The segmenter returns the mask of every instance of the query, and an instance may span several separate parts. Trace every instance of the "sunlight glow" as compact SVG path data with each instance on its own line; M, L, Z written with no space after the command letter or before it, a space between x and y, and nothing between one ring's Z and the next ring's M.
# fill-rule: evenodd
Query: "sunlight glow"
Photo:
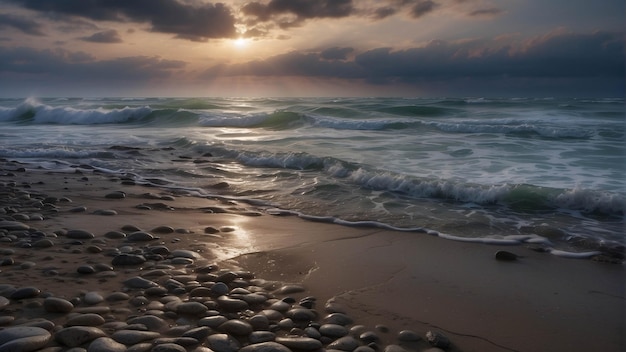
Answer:
M248 45L249 41L250 40L242 37L238 37L240 38L233 40L233 44L236 48L241 49L245 48Z

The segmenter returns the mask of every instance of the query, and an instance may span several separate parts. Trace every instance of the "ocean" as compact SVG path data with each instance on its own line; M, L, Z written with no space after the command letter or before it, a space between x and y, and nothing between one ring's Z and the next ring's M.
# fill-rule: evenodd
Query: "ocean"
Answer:
M71 172L93 170L131 178L136 183L168 188L173 192L202 197L215 197L248 203L268 214L299 216L312 221L334 222L346 226L368 226L415 232L416 236L438 236L457 241L519 245L568 257L587 257L602 253L614 257L623 257L625 195L625 120L624 99L616 99L360 98L81 98L27 99L0 99L0 158L22 162L26 168Z

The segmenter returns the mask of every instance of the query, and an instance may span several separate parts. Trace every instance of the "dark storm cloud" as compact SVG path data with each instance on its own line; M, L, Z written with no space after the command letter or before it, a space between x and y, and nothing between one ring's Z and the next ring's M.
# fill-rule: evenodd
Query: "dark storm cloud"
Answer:
M434 2L429 0L424 0L426 1L419 1L413 5L412 5L410 13L413 18L419 18L433 11L439 5Z
M333 47L324 50L320 53L320 57L323 59L328 60L345 60L347 59L347 55L354 51L354 49L350 47Z
M259 22L265 22L273 20L282 27L297 26L307 19L322 18L340 18L349 16L353 13L354 8L351 0L272 0L267 3L255 2L250 2L243 6L241 10L245 15L253 17ZM296 17L292 19L286 19L281 16L290 16Z
M18 30L26 34L38 36L43 36L44 34L42 28L40 24L32 20L15 15L11 14L6 14L0 13L0 29L7 28L13 28Z
M121 43L122 39L117 31L113 29L107 30L95 33L90 36L80 38L81 40L89 42L100 43Z
M501 9L497 8L483 8L475 10L474 10L468 13L469 16L474 17L493 17L501 14L505 12Z
M173 71L186 67L183 61L165 60L155 57L140 56L119 58L110 60L98 60L91 55L84 52L74 52L62 49L48 50L40 50L26 47L10 48L0 47L0 79L5 75L17 75L40 76L46 80L57 79L59 83L76 82L97 80L102 81L126 81L139 79L146 80L153 78L161 78L168 77Z
M215 67L204 73L207 78L215 75L282 76L331 77L349 79L362 79L372 83L382 84L396 82L415 82L427 80L440 80L466 78L496 78L517 77L535 79L560 78L601 77L623 78L625 73L624 64L624 40L621 33L598 32L590 34L555 34L532 40L517 46L496 46L491 42L478 41L451 43L443 41L434 41L424 47L395 51L390 48L379 48L366 51L355 56L354 60L328 60L328 57L340 57L341 48L333 48L320 52L293 52L243 64Z
M236 33L234 16L229 8L221 3L206 3L198 4L174 0L134 0L130 1L120 0L10 0L28 9L51 15L56 15L60 14L85 18L98 21L102 20L124 22L145 22L150 23L152 31L173 34L177 37L193 40L205 40L211 38L232 38Z

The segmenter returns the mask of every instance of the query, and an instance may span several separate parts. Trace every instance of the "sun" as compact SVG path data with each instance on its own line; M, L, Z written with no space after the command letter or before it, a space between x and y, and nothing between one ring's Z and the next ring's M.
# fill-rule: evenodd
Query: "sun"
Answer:
M233 44L236 48L241 49L242 49L248 46L249 42L249 39L242 37L236 38L238 39L233 40Z

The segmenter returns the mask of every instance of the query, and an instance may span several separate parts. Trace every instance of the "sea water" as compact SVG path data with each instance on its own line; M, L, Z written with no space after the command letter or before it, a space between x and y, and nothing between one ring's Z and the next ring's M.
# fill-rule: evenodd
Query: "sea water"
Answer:
M28 99L0 99L0 157L26 163L27 167L63 170L92 168L133 178L139 183L152 184L201 197L222 197L249 203L270 214L294 214L311 220L335 222L345 225L381 227L416 232L416 236L434 235L455 240L494 243L533 244L553 253L577 253L581 256L602 252L620 252L624 241L625 179L625 120L623 99L351 98L122 98L89 99L84 98Z

